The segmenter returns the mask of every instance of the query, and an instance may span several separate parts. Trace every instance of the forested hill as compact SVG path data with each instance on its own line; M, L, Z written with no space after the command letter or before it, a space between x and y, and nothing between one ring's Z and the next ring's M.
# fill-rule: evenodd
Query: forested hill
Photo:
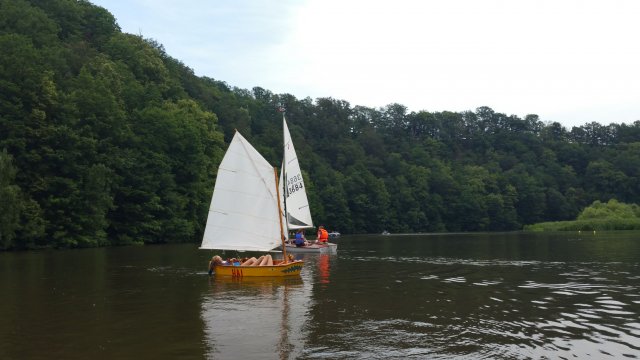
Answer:
M203 230L218 163L235 129L241 131L273 165L280 166L282 135L281 115L275 108L284 104L290 129L303 168L315 223L346 233L464 231L521 229L524 224L575 218L580 210L595 200L640 203L640 120L631 125L592 123L569 130L556 123L544 123L533 114L522 119L482 107L473 112L410 112L399 103L376 109L357 106L333 98L299 99L287 94L278 95L260 87L249 90L235 88L222 81L195 76L192 70L166 53L158 42L121 32L111 13L84 0L0 0L0 215L0 249L104 246L136 243L199 242Z

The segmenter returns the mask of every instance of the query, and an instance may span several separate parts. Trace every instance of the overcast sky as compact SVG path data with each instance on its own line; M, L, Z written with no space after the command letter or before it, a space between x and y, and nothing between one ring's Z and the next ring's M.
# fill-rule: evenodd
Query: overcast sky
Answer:
M542 121L557 121L570 128L594 121L603 124L640 121L640 1L632 0L251 0L90 0L113 13L123 31L154 39L164 45L168 54L193 69L197 75L210 77L244 89L260 86L277 94L288 93L299 99L329 97L348 101L352 106L359 105L377 108L393 103L404 104L411 111L464 111L487 105L498 112L520 116L537 113Z

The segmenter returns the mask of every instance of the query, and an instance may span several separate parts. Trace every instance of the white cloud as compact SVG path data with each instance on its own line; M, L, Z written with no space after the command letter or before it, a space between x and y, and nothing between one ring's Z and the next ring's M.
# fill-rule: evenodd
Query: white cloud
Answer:
M414 0L379 0L235 1L103 1L97 1L114 13L125 31L137 33L140 27L145 36L154 38L165 45L168 53L193 68L198 75L206 75L242 88L262 87L277 93L290 93L299 98L328 96L349 101L353 105L380 107L397 101L415 111L467 110L486 105L497 111L520 116L535 112L544 120L558 121L568 126L594 121L604 123L640 120L640 103L636 100L640 91L640 49L635 44L640 28L640 2L629 0L450 0L444 1Z

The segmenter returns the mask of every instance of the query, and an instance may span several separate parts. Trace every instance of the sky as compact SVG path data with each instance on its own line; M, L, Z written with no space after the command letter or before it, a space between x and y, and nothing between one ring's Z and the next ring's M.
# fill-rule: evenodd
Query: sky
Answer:
M403 104L410 111L472 111L481 106L488 106L497 112L523 117L535 113L545 122L558 122L568 128L594 122L606 125L613 123L631 123L640 119L640 1L632 0L263 0L90 0L114 14L122 31L153 39L162 44L169 55L181 61L198 75L226 82L230 86L249 90L258 86L277 94L293 94L297 99L329 97L372 108L380 108L393 103Z

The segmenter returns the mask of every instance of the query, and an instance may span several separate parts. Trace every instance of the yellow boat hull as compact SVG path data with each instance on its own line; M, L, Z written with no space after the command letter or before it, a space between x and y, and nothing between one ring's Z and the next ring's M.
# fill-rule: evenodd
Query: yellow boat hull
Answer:
M283 264L277 264L270 266L243 266L221 265L215 265L213 270L214 270L216 276L226 276L235 278L252 277L271 277L294 276L299 276L303 266L304 262L300 260L296 261Z

